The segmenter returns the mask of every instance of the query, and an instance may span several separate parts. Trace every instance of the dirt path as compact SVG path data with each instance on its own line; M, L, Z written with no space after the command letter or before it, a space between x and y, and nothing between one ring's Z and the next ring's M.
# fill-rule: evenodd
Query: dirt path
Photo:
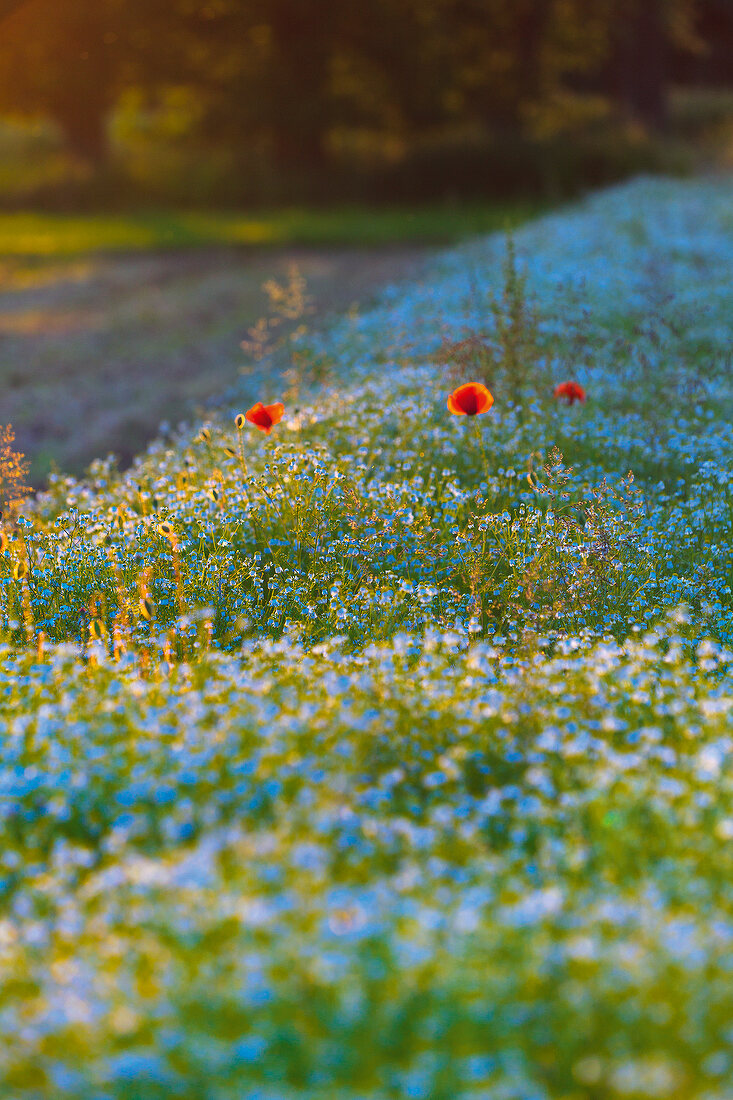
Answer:
M78 473L90 460L113 451L125 463L155 435L162 420L174 423L195 414L205 401L233 384L247 360L239 345L250 327L269 310L262 284L268 279L284 280L290 264L296 263L316 307L309 324L322 324L327 314L367 302L383 284L416 276L431 250L417 246L370 249L221 250L92 258L72 261L25 264L0 262L0 424L12 422L20 447L32 461L33 481L39 484L52 462Z

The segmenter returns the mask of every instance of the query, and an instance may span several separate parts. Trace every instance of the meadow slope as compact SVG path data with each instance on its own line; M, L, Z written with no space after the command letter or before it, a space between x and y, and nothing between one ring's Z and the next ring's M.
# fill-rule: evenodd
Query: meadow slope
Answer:
M731 352L733 305L733 182L636 180L518 230L513 245L496 236L444 253L422 284L386 289L378 306L294 343L285 417L269 436L234 424L239 405L154 445L124 474L99 461L84 482L59 476L13 527L0 560L0 968L0 1094L18 1100L382 1100L406 1097L428 1100L730 1100L733 1096L733 450ZM461 381L488 383L497 401L482 417L451 417L445 398ZM588 402L567 407L552 398L554 384L571 379L586 387Z

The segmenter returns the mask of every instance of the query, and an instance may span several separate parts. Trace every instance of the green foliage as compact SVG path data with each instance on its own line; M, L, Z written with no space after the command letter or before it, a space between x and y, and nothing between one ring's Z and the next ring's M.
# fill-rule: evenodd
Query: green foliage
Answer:
M478 634L497 631L501 634L529 630L538 635L552 634L558 629L580 634L587 629L598 631L602 624L623 634L635 603L650 578L652 567L642 545L639 520L643 505L631 477L613 489L604 482L595 487L579 487L572 482L572 470L565 470L560 453L553 451L539 476L531 470L527 478L543 500L541 508L521 504L515 515L487 510L480 498L458 540L461 564L460 581L471 594L474 615L473 630Z
M514 240L511 234L507 234L506 252L502 270L502 284L500 292L484 300L480 288L474 284L473 291L477 312L485 308L492 321L485 331L472 334L459 342L444 341L442 351L450 370L450 374L457 382L470 376L481 379L492 391L499 387L512 393L520 408L526 400L551 390L551 378L546 367L548 349L541 335L539 316L536 305L527 291L527 277L518 264Z

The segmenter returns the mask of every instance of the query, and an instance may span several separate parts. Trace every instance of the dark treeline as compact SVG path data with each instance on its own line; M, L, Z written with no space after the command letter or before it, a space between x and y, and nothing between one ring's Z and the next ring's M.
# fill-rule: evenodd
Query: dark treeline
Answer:
M501 188L501 149L507 163L531 147L544 147L603 118L651 134L665 132L669 88L673 83L718 84L733 81L733 0L0 0L0 114L53 118L74 156L101 171L110 160L109 119L122 97L132 89L149 109L172 89L187 91L191 107L190 132L203 149L230 149L233 176L239 166L242 197L248 197L245 176L255 163L271 172L271 178L291 179L293 192L343 176L345 163L382 168L412 159L412 178L403 172L403 191L445 191L449 176L458 190L469 185L473 162L465 150L488 149ZM448 169L421 170L420 152L453 141L452 154L444 153ZM393 169L393 184L399 193L399 172Z

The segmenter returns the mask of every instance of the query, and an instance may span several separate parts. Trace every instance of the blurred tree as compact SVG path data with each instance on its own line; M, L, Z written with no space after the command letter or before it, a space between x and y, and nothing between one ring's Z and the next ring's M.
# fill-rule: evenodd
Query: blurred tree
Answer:
M324 137L332 123L333 111L329 91L331 61L342 6L338 0L172 0L160 21L167 46L167 58L152 55L143 60L138 52L133 66L138 82L150 88L166 83L190 84L199 90L204 108L206 137L210 140L261 146L265 139L281 168L323 164Z
M412 88L433 88L433 98L425 98L434 119L438 110L444 116L481 122L488 131L503 133L521 131L540 105L552 101L572 73L588 71L602 59L604 25L593 11L594 5L580 0L404 0L414 10L414 27L424 40L417 53L424 61L423 71L410 71ZM430 10L430 20L425 17L425 10ZM414 101L416 92L406 97Z
M569 88L605 89L623 112L656 129L665 123L669 51L700 35L700 10L708 11L710 26L732 0L369 0L359 3L348 0L0 0L0 112L48 115L57 121L71 146L82 158L100 164L106 156L106 119L124 89L135 86L151 94L171 85L195 90L206 139L216 144L261 152L286 172L324 172L333 128L367 126L408 139L444 127L473 126L496 136L545 133L563 124Z
M114 66L109 62L118 37L116 13L111 3L76 0L70 3L55 3L51 0L27 0L15 5L3 21L0 43L0 107L11 113L32 113L50 116L61 126L71 148L85 158L95 161L102 159L106 143L105 121L114 96Z
M21 7L25 0L0 0L0 20L5 18L18 8Z
M666 93L666 62L668 39L664 8L668 0L645 0L644 4L636 0L619 0L610 7L611 22L609 30L610 90L615 101L623 113L653 129L660 129L665 125L667 116Z
M169 63L168 34L179 14L178 0L4 0L4 8L0 8L0 110L12 114L41 115L52 118L60 127L71 149L84 159L99 165L107 156L107 118L123 86L141 79L153 79L156 72L170 77L173 66Z
M15 6L4 20L0 48L0 110L49 114L60 124L72 148L89 160L102 161L105 153L105 120L122 87L134 82L153 88L167 82L192 84L205 99L211 132L234 141L269 139L276 161L283 167L322 166L328 132L335 122L399 125L407 133L459 119L479 119L492 129L519 126L525 107L551 92L566 70L589 64L583 0L375 0L362 6L335 0L62 0L3 0Z
M676 24L673 45L673 78L681 84L718 87L733 84L733 0L697 0L693 12L688 12L685 22Z
M701 13L708 0L612 0L607 5L608 35L607 60L608 87L614 101L623 113L645 125L649 130L661 130L666 125L668 113L667 101L671 76L671 63L673 50L692 57L706 48L698 30Z

